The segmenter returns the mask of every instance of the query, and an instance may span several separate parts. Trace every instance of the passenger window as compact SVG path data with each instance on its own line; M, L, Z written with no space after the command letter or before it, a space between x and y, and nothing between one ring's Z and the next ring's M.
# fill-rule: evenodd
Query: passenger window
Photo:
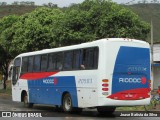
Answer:
M83 64L84 69L97 69L98 65L98 48L86 48L88 49L83 49L82 63L81 67Z
M64 53L64 68L62 69L67 70L71 70L72 69L72 65L73 53L72 51L68 51Z
M76 70L80 69L81 59L81 50L75 50L73 53L73 69Z
M13 73L12 79L12 83L14 86L17 82L19 78L20 71L21 59L20 58L16 58L14 62Z
M23 57L22 60L22 74L27 72L28 70L28 57Z
M28 59L28 72L32 72L33 68L33 56L30 56Z
M34 56L34 62L33 69L34 67L33 71L35 72L39 72L40 70L40 62L41 58L40 55L36 55L38 56Z
M54 71L56 66L56 58L55 60L56 55L53 53L54 54L49 54L48 57L48 67L47 71Z
M63 68L63 53L57 53L56 56L56 70L60 70L60 72Z
M41 71L46 71L47 69L48 57L47 53L46 55L42 55L41 58Z
M87 57L86 58L86 68L88 69L92 69L94 65L94 49L87 49L86 52Z
M98 67L98 62L99 54L99 50L96 46L96 48L94 48L94 62L93 66L94 64L93 68L97 69Z

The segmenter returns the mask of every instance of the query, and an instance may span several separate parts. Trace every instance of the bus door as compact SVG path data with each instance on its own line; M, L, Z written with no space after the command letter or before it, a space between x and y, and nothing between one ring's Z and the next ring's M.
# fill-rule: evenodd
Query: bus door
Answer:
M12 85L16 85L17 82L19 78L20 71L21 59L20 58L16 58L14 62L12 76Z

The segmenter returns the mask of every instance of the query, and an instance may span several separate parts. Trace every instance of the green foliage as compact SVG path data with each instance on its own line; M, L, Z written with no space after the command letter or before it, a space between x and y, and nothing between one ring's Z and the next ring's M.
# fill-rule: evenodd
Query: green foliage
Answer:
M55 41L53 38L54 34L51 32L54 27L53 24L56 19L61 13L62 12L58 9L53 9L53 10L49 8L40 8L38 9L37 9L31 13L27 14L21 16L17 22L12 26L12 30L14 34L14 36L12 40L12 46L15 46L18 44L19 45L15 48L16 47L11 47L10 51L11 50L14 53L18 54L24 52L39 50L47 48L55 47Z
M12 29L12 25L18 20L18 16L12 15L4 17L2 17L4 18L0 20L0 44L2 48L3 46L4 51L2 55L4 56L6 55L12 57L11 56L10 52L9 50L11 46L12 38L13 40L13 34L14 36ZM5 55L3 55L4 53Z
M145 40L147 35L149 32L149 25L146 23L140 20L140 19L136 14L131 11L124 8L114 3L103 0L95 0L95 2L94 2L90 0L86 0L85 2L80 5L80 9L88 12L90 20L89 19L88 23L95 35L97 39L108 37L123 37L140 39Z
M4 17L4 18L0 20L0 54L1 52L0 59L0 71L2 71L2 74L5 75L5 79L6 77L5 82L8 76L8 64L10 61L14 56L12 54L11 56L10 49L12 45L11 43L13 38L13 33L11 29L13 24L18 20L18 17L14 15L9 15L11 16Z
M60 20L57 22L61 23L57 25L56 29L53 30L53 33L58 36L56 36L55 39L59 39L60 43L62 46L67 45L76 44L80 43L94 40L104 38L123 37L139 39L146 40L147 35L149 32L149 26L150 25L145 22L140 20L140 19L136 14L129 10L112 2L104 0L86 0L81 4L71 6L67 9L65 9L64 14Z
M88 24L87 24L89 19L88 19L87 15L88 13L83 11L77 10L71 9L73 10L68 10L63 13L65 14L62 14L60 19L56 21L58 22L52 26L56 26L56 27L52 29L52 33L57 36L55 36L54 40L58 41L59 44L57 45L62 46L76 44L84 42L91 40L89 39L95 40L94 34L93 34L90 32Z

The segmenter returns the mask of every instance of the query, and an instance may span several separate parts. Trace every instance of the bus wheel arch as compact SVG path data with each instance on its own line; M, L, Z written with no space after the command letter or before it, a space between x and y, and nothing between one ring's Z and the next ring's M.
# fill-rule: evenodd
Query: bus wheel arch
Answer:
M21 102L24 102L24 97L27 93L24 89L21 93Z
M29 103L28 99L28 95L26 91L24 89L21 94L21 102L25 103L24 104L24 107L31 108L33 107L33 103Z

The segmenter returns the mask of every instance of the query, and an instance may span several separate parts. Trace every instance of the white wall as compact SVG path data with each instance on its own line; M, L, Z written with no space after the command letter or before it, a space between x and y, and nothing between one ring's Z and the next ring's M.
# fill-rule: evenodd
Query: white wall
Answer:
M153 61L155 62L160 61L160 44L154 44L153 47Z
M158 86L160 86L160 63L159 66L154 66L153 68L154 76L153 85L153 89L158 89Z
M159 87L160 85L160 44L154 44L153 47L153 60L154 62L153 69L152 73L153 71L153 89L158 89L158 85ZM158 61L159 63L157 63Z

